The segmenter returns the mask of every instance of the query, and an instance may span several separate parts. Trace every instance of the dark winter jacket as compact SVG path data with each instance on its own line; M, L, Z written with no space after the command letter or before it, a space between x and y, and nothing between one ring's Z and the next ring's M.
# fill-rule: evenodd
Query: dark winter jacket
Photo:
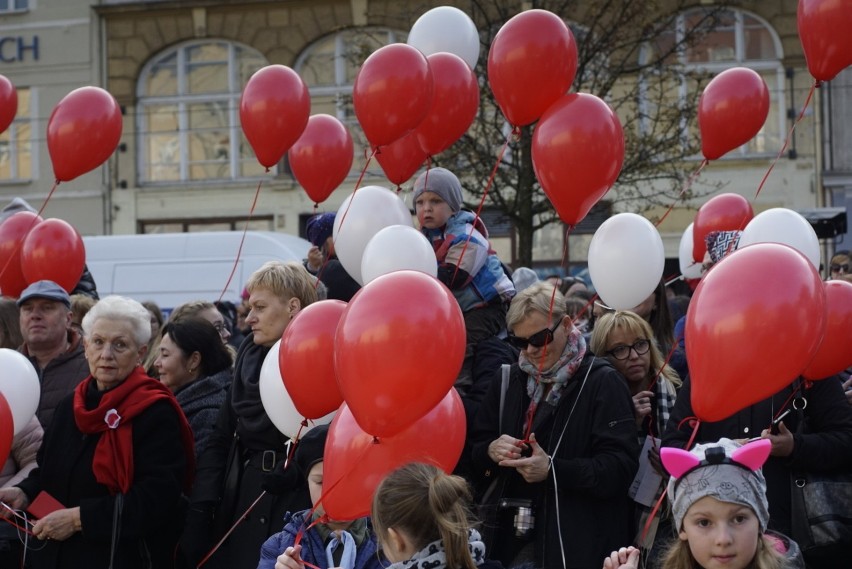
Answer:
M211 376L201 378L187 385L175 393L175 397L180 405L190 425L194 436L195 450L196 456L200 456L207 445L207 440L214 429L219 410L227 395L232 378L232 371L229 368Z
M69 347L66 352L59 355L48 363L44 369L39 368L36 358L30 356L25 343L19 350L31 361L38 373L41 386L40 398L36 415L44 430L47 431L53 418L55 408L81 381L90 375L90 368L85 356L81 335L71 328L68 332Z
M271 536L262 546L260 560L257 569L274 569L277 557L283 553L288 547L293 547L298 532L303 531L301 543L301 560L314 565L320 569L329 569L326 553L326 546L319 531L315 528L306 529L309 524L305 522L305 516L310 512L307 510L293 514L288 513L283 520L285 524L282 531ZM355 564L355 569L380 569L382 566L377 555L377 542L372 529L372 525L368 518L367 523L367 537L357 548Z
M792 468L815 472L830 472L852 468L852 407L846 401L839 379L835 377L814 382L803 394L807 402L804 412L808 434L794 434L794 448L791 457L770 457L762 468L766 481L770 516L769 527L786 535L791 535L790 522L790 489ZM701 422L695 440L696 444L716 441L723 437L734 439L747 439L760 436L762 431L769 427L774 417L791 404L790 397L798 381L773 396L748 407L728 418L717 422ZM685 447L692 433L694 422L686 420L693 416L690 381L686 381L679 394L662 441L663 446ZM798 412L792 411L782 420L788 430L795 433L799 423Z
M261 494L270 475L283 467L287 438L276 429L263 409L258 387L262 365L269 348L254 344L253 335L249 334L238 351L230 393L219 410L214 429L207 441L207 448L199 457L187 523L182 541L182 549L191 562L197 562L231 527ZM257 566L261 544L278 529L286 512L303 510L311 505L306 485L303 481L298 489L279 495L267 492L207 564L204 568L253 569Z
M527 391L527 376L515 363L512 367L504 408L501 434L499 426L500 381L493 382L480 407L471 436L473 462L486 484L499 475L498 497L533 500L536 527L534 545L536 567L562 567L562 548L571 553L566 558L568 568L599 568L605 556L632 540L632 505L627 493L637 469L635 424L632 400L623 378L606 360L588 355L564 388L559 404L548 416L547 403L542 404L535 415L533 432L540 446L553 460L553 468L545 482L527 483L514 469L498 467L488 456L488 445L503 433L522 440L524 420L530 401ZM511 539L498 536L497 547L490 543L489 556L509 566L517 551L506 551L513 547Z
M187 466L185 451L181 439L178 413L168 401L157 401L132 420L133 458L134 471L132 487L124 496L115 566L124 569L146 568L148 557L154 569L170 568L181 520L181 492ZM81 530L65 541L47 541L32 550L33 569L77 569L81 567L108 567L116 499L105 486L96 481L92 468L94 453L101 434L84 435L75 424L72 393L57 406L53 422L46 432L38 457L39 467L18 485L32 501L43 489L68 508L80 506ZM86 407L94 409L103 393L92 388L86 396Z
M331 257L318 274L319 279L326 287L328 291L327 298L349 302L356 292L361 288L357 281L354 280L345 269L340 261L335 257Z

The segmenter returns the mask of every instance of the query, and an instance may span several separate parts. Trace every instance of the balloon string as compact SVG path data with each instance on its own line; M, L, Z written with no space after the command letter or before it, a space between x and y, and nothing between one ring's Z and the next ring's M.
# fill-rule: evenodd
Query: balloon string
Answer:
M640 540L640 544L644 544L646 538L651 526L665 499L667 494L667 488L666 486L651 511L644 525Z
M659 227L672 211L676 204L680 201L683 196L691 187L697 177L700 173L707 165L709 162L706 158L702 160L699 166L688 178L675 200L670 205L664 215L659 219L655 225L655 227Z
M260 494L230 528L226 533L204 557L198 564L197 567L199 568L207 562L214 553L218 550L240 523L242 523L265 495L268 493L264 489Z
M342 234L343 225L349 211L355 198L357 192L359 188L371 161L376 154L379 153L379 146L373 148L370 154L367 158L364 166L361 171L350 199L337 227L337 233L338 235ZM316 287L318 283L323 270L329 259L327 259L317 275L317 280ZM336 237L333 231L332 240L333 246L336 245Z
M237 269L249 226L256 207L262 185L263 180L259 180L255 195L244 228L240 241L233 267L223 289L217 302L221 302L225 295Z
M815 90L819 84L819 82L815 80L811 86L805 102L801 111L789 131L780 150L764 175L755 194L753 201L756 200L769 176L778 161L788 146L794 131L797 126L803 118L813 96Z
M523 442L529 445L532 432L532 425L538 406L538 401L532 400L528 408L527 413L526 426L524 430L524 435ZM535 380L537 390L540 385L540 381L543 374L543 365L547 357L547 353L550 343L544 343L542 355L539 359L538 367ZM548 315L549 327L552 327L552 322L553 310L557 288L554 285L549 304ZM567 237L573 227L569 225L566 234L566 238L563 250L563 264L567 247Z
M0 271L0 280L6 272L11 262L19 253L27 237L38 223L41 215L56 189L60 183L60 181L56 180L41 206L36 215L32 220L23 237L18 240L13 251Z
M452 278L450 282L454 284L465 253L474 231L476 223L480 218L480 214L482 210L487 196L491 188L498 169L502 162L505 153L512 138L520 133L519 127L514 127L507 137L498 155L495 165L490 174L477 209L475 213L475 217L460 255ZM426 182L428 182L428 169L426 177ZM431 167L431 156L428 161Z

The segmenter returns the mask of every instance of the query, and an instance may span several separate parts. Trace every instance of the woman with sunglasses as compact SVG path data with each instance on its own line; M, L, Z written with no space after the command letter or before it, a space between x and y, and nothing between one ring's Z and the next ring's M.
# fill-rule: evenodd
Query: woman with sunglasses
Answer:
M539 567L593 567L599 565L601 551L605 556L620 539L632 540L632 508L627 493L637 468L637 458L633 406L624 380L605 358L597 358L587 349L585 341L566 314L565 298L548 283L537 283L515 296L507 314L510 342L521 350L518 363L511 366L506 381L496 380L483 400L471 434L472 460L482 488L488 486L480 500L486 517L483 530L491 557L510 567L528 561Z

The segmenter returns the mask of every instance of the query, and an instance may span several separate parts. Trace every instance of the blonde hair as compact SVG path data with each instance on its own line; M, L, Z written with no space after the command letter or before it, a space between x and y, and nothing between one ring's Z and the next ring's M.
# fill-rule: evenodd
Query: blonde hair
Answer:
M470 512L468 508L471 498L469 486L462 477L446 474L435 466L422 463L410 463L389 474L376 489L372 505L372 523L380 541L387 541L389 527L402 532L412 540L412 544L418 552L428 544L439 539L443 542L448 567L463 569L475 569L475 564L469 551L468 542Z
M665 359L660 350L651 327L649 323L634 312L624 310L606 313L597 320L590 339L590 348L597 356L602 357L606 356L607 344L610 336L614 330L621 329L637 337L647 339L650 346L650 372L658 376L663 380L669 382L672 387L678 388L683 384L677 373L670 365L664 365Z
M294 297L299 300L302 309L318 300L314 279L301 263L293 262L269 261L252 274L245 286L250 295L255 289L264 289L268 290L285 302Z
M75 294L70 296L71 309L72 313L72 322L79 326L81 323L83 318L95 304L96 300L89 296L82 294Z
M533 312L538 312L546 316L551 314L551 299L553 299L552 318L554 322L566 316L566 303L565 298L557 289L554 296L554 285L547 282L537 282L524 289L513 298L506 317L507 326L510 331Z
M747 569L783 569L786 565L784 556L776 550L772 542L764 535L759 535L757 549L754 557ZM665 553L663 559L661 569L691 569L700 567L691 552L687 540L675 539L673 543Z

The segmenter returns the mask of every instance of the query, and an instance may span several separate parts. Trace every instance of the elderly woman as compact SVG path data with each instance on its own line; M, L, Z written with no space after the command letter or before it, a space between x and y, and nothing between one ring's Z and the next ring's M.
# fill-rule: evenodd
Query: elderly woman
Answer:
M608 361L588 353L583 337L566 315L565 298L548 283L536 283L515 296L507 315L510 342L521 350L518 364L513 365L504 381L495 381L480 407L471 436L473 461L484 481L493 481L481 502L496 512L496 532L486 545L492 557L511 567L525 560L544 567L594 567L621 540L631 541L631 506L627 493L637 468L635 426L631 401L624 381Z
M193 491L188 522L181 547L193 567L237 521L236 528L225 543L211 558L207 567L256 568L261 545L271 534L279 529L285 513L302 510L311 505L307 487L277 495L273 490L260 495L264 487L274 490L269 484L271 474L282 471L288 438L277 430L269 418L261 401L259 383L262 364L271 347L279 340L290 321L299 311L317 300L313 278L301 264L270 261L255 272L247 283L250 311L245 323L252 329L238 350L230 394L220 410L215 427L204 453L200 455L198 477ZM253 510L244 521L239 518L253 503Z
M202 453L213 430L218 411L227 394L232 378L231 368L232 362L230 351L219 341L220 333L208 320L192 317L185 317L174 321L170 319L163 329L155 364L158 370L160 381L173 392L188 420L194 436L196 457Z
M644 440L646 435L661 437L676 399L676 391L681 387L681 381L676 372L666 364L655 339L652 328L646 320L630 310L604 314L596 325L591 337L590 346L593 353L607 358L625 379L633 400L636 422L640 439Z
M112 295L99 301L83 320L87 358L91 372L57 408L38 455L38 467L16 487L0 490L0 498L14 508L27 509L39 519L31 529L36 538L46 543L32 552L34 569L120 566L124 568L165 567L171 560L175 540L175 519L180 517L181 491L189 486L193 471L191 430L173 396L162 384L146 376L140 365L151 332L149 312L138 302ZM41 509L39 505L46 496L57 501Z

